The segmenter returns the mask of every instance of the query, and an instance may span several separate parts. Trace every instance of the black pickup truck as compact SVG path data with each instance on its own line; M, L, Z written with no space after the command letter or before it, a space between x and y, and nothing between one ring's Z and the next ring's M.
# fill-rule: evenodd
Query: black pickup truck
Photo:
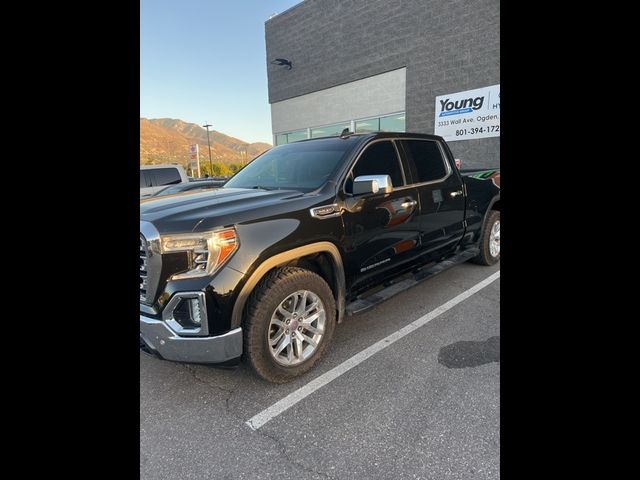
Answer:
M346 316L359 313L447 268L468 260L488 266L500 259L500 170L459 171L445 141L439 136L404 133L344 134L339 137L306 140L272 148L246 166L219 189L147 199L140 201L140 350L168 360L198 363L235 364L243 357L262 378L274 382L286 382L311 369L327 348L336 327Z

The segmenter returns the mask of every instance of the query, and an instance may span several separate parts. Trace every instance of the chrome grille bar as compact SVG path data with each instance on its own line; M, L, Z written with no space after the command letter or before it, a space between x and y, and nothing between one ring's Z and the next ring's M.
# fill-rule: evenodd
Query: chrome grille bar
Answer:
M147 303L148 277L148 256L147 243L145 238L140 234L140 302Z
M160 274L162 271L162 256L160 253L160 234L151 222L140 220L140 302L150 306L156 299L160 285Z
M140 279L140 303L148 305L152 305L156 298L160 284L160 277L162 269L162 257L159 244L160 240L160 234L151 222L140 220L140 261L139 265Z

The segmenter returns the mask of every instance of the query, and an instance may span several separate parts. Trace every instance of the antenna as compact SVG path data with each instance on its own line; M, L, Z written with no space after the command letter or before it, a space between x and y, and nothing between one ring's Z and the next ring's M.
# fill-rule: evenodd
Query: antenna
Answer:
M345 128L340 135L340 138L344 139L349 137L349 136L353 133L349 131L349 128Z

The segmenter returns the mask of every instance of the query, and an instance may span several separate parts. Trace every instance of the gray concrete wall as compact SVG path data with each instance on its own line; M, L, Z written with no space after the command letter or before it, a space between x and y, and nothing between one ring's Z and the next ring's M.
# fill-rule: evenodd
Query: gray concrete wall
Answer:
M499 0L307 0L266 22L265 29L270 104L393 70L406 67L406 130L412 132L433 133L436 96L500 83L500 47ZM464 167L480 167L499 166L499 137L449 142L455 157L462 159ZM269 63L273 58L286 58L294 62L292 71Z
M301 127L312 127L386 114L405 111L405 97L406 69L400 69L311 93L273 103L271 107L272 121L272 132L277 133L295 130Z

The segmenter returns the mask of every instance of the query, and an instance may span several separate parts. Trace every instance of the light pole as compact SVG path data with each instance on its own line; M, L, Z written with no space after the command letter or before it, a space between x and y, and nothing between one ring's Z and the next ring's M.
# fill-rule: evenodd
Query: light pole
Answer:
M202 126L205 127L207 131L207 137L209 154L210 166L211 175L213 178L213 173L212 160L210 143L209 132L209 127L213 126L207 123L206 124Z

